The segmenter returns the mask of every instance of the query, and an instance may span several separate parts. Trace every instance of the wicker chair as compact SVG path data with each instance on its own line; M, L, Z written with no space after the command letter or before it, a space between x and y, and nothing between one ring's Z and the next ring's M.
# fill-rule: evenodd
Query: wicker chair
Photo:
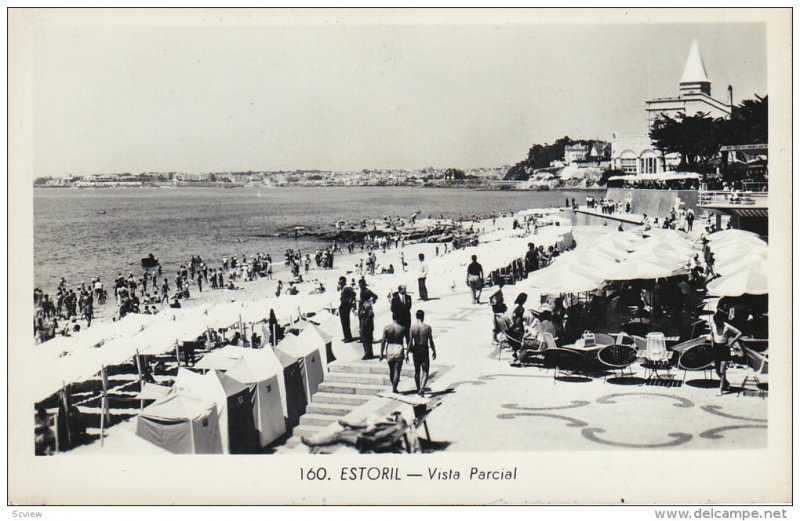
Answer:
M598 353L597 357L600 363L608 369L620 372L620 377L624 377L626 368L628 371L628 375L632 377L634 372L629 368L636 361L638 354L638 350L634 347L629 345L613 344L602 348Z
M543 367L553 370L554 385L560 375L583 376L582 371L584 363L584 358L583 354L572 350L557 347L546 349L543 353Z
M703 371L704 377L707 380L707 374L713 370L713 356L711 344L706 340L697 339L692 344L681 348L677 364L678 368L684 371L682 382L686 382L686 375L688 371Z

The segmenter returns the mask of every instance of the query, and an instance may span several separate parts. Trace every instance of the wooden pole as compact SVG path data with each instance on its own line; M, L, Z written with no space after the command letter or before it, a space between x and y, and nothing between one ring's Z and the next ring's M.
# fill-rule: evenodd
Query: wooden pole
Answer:
M176 339L175 344L175 350L177 367L180 368L180 352L178 342Z
M143 377L139 352L137 348L135 355L135 359L138 376L139 382L140 392L140 396L143 391ZM143 399L140 398L140 411L144 410L143 409Z
M54 416L54 424L55 446L55 452L59 454L59 431L58 424L59 414L57 409Z
M65 424L66 434L68 446L72 445L71 435L69 425L69 408L68 397L66 385L62 380L62 395L61 399L64 407L65 415Z
M101 413L100 421L101 438L100 440L102 448L104 444L104 436L106 417L107 397L106 399L107 389L107 380L105 366L101 366L101 379L102 385L101 406L100 415Z

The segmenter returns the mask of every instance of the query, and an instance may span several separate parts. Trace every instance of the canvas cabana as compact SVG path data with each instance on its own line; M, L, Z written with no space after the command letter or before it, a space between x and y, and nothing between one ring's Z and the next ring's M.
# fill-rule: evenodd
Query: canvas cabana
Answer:
M223 453L216 406L213 401L197 396L193 396L173 388L170 392L160 398L141 412L137 420L136 433L139 437L174 454L216 454Z
M214 370L202 375L180 367L175 384L179 391L207 398L215 402L218 415L222 449L222 453L245 454L256 452L256 442L257 436L252 414L249 389L235 379L218 370Z
M324 381L324 373L320 353L317 347L313 345L307 345L300 341L299 337L292 335L287 335L281 343L276 348L276 352L281 353L291 358L299 360L301 372L307 403L310 403L312 396L317 392L319 385Z
M324 372L327 372L327 365L336 360L332 348L332 343L333 337L319 327L313 324L309 324L298 336L297 341L304 345L309 345L318 349L319 352L325 354L325 359L322 365Z
M231 346L226 346L205 356L198 364L197 368L222 370L228 375L248 387L254 424L259 436L259 446L265 447L286 433L285 404L283 389L283 368L270 349L250 349Z

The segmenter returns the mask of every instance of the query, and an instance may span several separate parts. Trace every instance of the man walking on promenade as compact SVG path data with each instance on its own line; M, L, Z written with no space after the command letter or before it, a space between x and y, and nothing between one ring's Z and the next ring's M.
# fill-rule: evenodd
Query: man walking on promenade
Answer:
M350 314L356 307L356 295L354 289L347 284L346 276L340 276L338 283L338 288L340 292L340 299L339 314L345 343L353 342L350 323Z
M435 361L436 353L431 327L424 323L424 311L418 310L416 313L417 322L410 328L410 345L408 351L413 354L413 358L415 370L415 382L417 387L417 391L420 396L424 396L426 386L428 378L430 365L429 348Z
M477 262L477 256L472 254L471 258L472 262L468 266L466 284L470 287L472 295L472 304L480 304L480 297L484 280L484 272L481 264Z
M387 359L389 367L389 374L392 385L393 393L398 393L398 388L402 367L403 361L407 356L408 330L404 327L395 319L392 323L384 328L381 344L381 349L380 360Z
M428 266L425 261L425 257L423 253L419 253L419 259L420 263L418 269L418 279L419 295L419 299L424 301L428 299L428 296L426 284L426 280L428 272Z

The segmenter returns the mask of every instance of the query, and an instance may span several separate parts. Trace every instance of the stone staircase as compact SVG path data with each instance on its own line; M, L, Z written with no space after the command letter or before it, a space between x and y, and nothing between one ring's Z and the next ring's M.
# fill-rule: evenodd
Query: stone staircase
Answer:
M277 452L292 451L302 444L300 438L317 433L375 397L379 392L391 390L391 384L388 373L388 363L376 360L343 362L338 360L329 364L325 379L312 399L299 423L293 430L292 435L283 446L279 447ZM401 390L413 385L414 370L413 363L405 363L401 375ZM435 377L437 369L431 366L429 381Z

